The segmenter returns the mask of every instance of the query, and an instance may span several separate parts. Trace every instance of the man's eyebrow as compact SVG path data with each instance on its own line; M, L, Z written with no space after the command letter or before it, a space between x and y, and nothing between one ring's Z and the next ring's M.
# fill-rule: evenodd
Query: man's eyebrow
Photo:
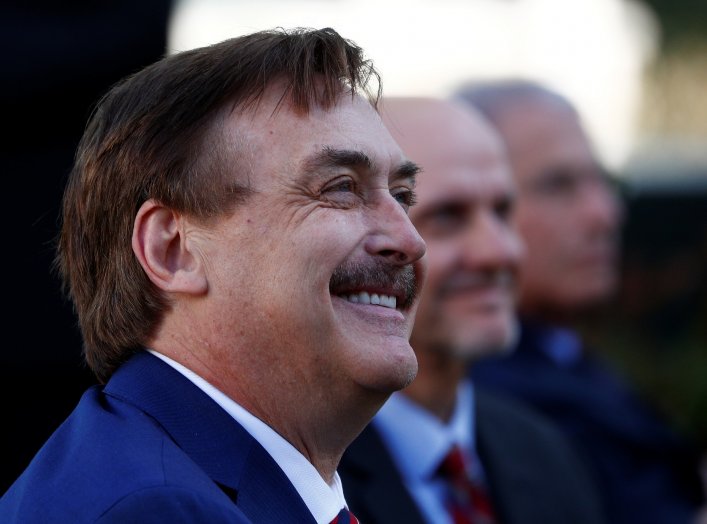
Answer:
M327 146L317 153L307 158L303 163L304 171L309 173L335 167L347 167L360 170L362 169L370 171L375 170L375 165L371 158L361 151L357 150L338 149Z
M390 179L392 181L403 179L410 179L414 186L416 179L416 175L420 173L422 170L420 166L413 162L408 160L399 165L391 174Z
M376 171L376 165L372 159L366 154L359 150L337 149L332 147L326 146L319 152L305 159L303 163L303 173L315 173L320 171L337 167L347 167L355 170ZM394 169L389 177L390 181L394 181L404 179L410 179L413 184L415 183L416 175L422 171L421 167L409 160L400 164Z

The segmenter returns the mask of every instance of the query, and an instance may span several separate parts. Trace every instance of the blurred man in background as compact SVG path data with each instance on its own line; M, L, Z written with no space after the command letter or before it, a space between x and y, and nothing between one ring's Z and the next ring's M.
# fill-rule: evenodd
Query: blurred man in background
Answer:
M401 394L396 392L345 454L340 467L346 498L354 512L367 524L409 523L462 523L547 524L603 522L598 497L581 464L561 434L545 420L514 402L501 400L471 385L466 366L485 355L502 351L513 343L516 331L515 308L516 275L523 248L511 221L516 192L501 140L479 113L459 104L427 98L387 98L382 105L383 120L408 157L424 169L417 186L417 205L411 209L410 217L427 244L428 277L423 290L411 341L419 363L418 377Z
M487 360L474 367L472 374L475 382L521 398L556 421L572 439L588 463L598 483L604 488L605 506L612 523L689 523L694 517L703 495L696 454L667 427L657 414L591 352L571 325L585 312L608 301L617 287L619 242L623 208L589 142L578 113L564 96L525 80L464 85L453 97L481 111L492 122L505 141L518 188L517 210L514 219L528 251L521 267L519 309L522 322L518 344L510 355Z

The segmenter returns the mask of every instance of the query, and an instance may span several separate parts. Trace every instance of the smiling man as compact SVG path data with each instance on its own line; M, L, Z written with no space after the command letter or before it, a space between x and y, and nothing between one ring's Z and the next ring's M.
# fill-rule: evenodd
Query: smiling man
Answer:
M394 390L405 387L416 375L417 361L409 343L416 303L416 291L423 281L425 245L407 217L418 167L406 158L381 121L367 83L378 76L359 48L330 30L265 31L164 58L114 87L98 106L86 130L65 194L58 263L79 318L88 363L103 385L91 389L0 501L2 522L171 522L352 523L336 470L341 454Z
M381 104L384 121L407 155L425 170L417 188L418 202L409 215L427 244L428 273L411 339L419 364L418 375L409 387L391 398L345 454L340 469L347 499L355 513L367 524L402 522L409 524L453 524L474 523L534 524L603 523L594 487L564 438L544 419L517 404L493 396L476 387L467 379L467 367L486 355L502 352L512 345L516 337L515 303L516 277L523 248L511 221L516 194L504 147L498 135L478 113L458 104L429 98L388 98Z

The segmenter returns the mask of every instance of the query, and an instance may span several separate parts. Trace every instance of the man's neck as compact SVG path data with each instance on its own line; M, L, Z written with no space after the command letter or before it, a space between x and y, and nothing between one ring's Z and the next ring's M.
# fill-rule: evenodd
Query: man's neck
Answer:
M311 411L300 411L298 416L286 416L282 412L280 417L268 419L266 413L259 412L258 414L301 453L315 468L326 482L331 484L344 451L372 419L389 395L372 394L370 398L344 399L334 404L329 402L324 406L312 405ZM299 401L293 399L286 404L290 407ZM307 399L301 398L300 404L307 403Z
M296 382L286 391L282 389L287 381L276 381L242 372L246 366L236 366L241 372L229 373L222 365L218 372L214 372L217 364L206 358L185 358L184 353L157 349L162 353L196 374L271 428L294 447L308 460L327 483L331 485L343 452L370 421L389 396L379 392L365 391L353 384L338 383L336 394L328 395L326 390L316 390L313 383ZM282 386L278 392L270 385L266 387L261 386L275 382ZM338 398L339 402L331 403L332 396Z

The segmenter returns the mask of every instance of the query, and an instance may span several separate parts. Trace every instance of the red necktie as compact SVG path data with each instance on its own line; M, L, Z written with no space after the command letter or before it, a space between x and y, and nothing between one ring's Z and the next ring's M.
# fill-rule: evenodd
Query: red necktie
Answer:
M454 446L442 462L438 470L438 475L448 481L450 488L450 496L448 502L448 507L454 524L494 524L496 520L487 494L482 486L472 481L467 473L466 460L462 452L458 447Z
M358 519L347 509L349 508L343 508L337 516L332 520L330 524L360 524Z

